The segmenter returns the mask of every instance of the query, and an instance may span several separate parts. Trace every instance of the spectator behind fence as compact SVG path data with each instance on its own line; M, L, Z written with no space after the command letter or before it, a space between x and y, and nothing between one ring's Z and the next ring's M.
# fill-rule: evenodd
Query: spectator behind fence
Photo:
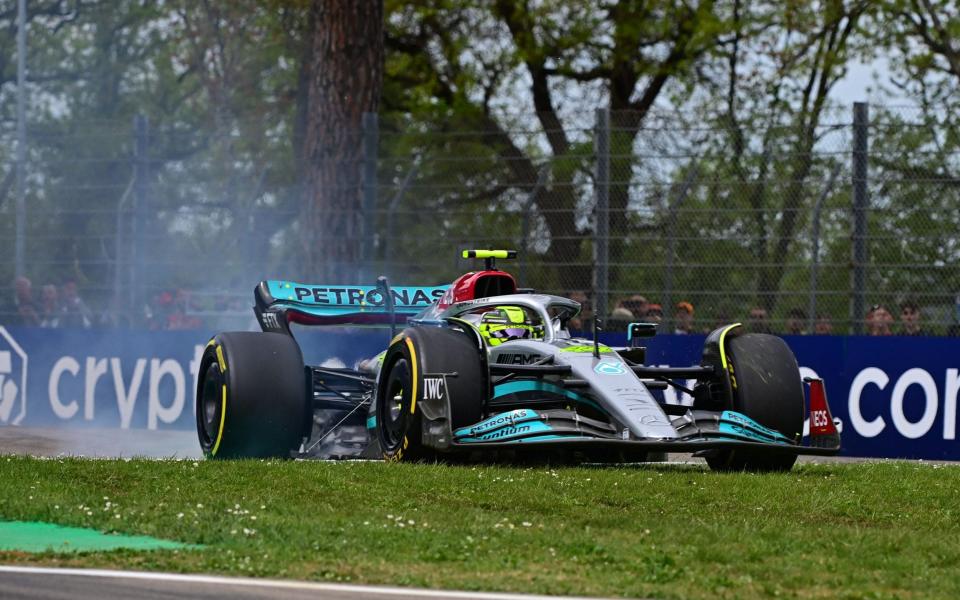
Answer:
M182 288L177 290L173 300L173 306L172 311L168 316L166 325L166 329L173 330L198 329L203 326L201 320L194 315L189 314L191 311L189 293Z
M807 317L805 312L802 308L796 307L788 310L785 326L787 335L806 335L807 333L804 327L806 323Z
M55 285L51 284L45 284L41 290L40 321L40 326L46 328L56 328L61 326L61 321L63 316L63 312L59 302L59 294Z
M649 304L648 300L642 295L638 294L635 294L621 301L618 306L630 311L633 320L639 320L643 318L647 311Z
M651 303L648 304L646 312L644 316L644 321L650 323L655 323L659 325L662 321L663 317L663 312L661 304Z
M690 302L682 301L676 304L674 312L674 334L678 334L683 335L690 334L693 332L694 312L694 308Z
M875 304L869 309L865 320L867 335L872 336L888 336L892 335L891 326L894 320L892 315L883 305Z
M912 300L906 300L901 305L901 334L907 336L921 336L925 335L920 321L921 319L920 309L917 303Z
M76 281L72 279L68 279L61 287L61 293L63 304L63 316L61 320L61 326L71 328L90 328L93 323L93 317L92 313L85 302L79 295Z
M40 322L40 318L33 300L32 289L32 282L27 278L22 276L15 278L14 283L15 295L14 299L16 316L15 321L17 324L25 326L39 326Z
M814 327L814 335L832 335L833 331L833 326L830 317L823 315L818 315Z
M603 329L607 331L614 331L619 332L626 331L629 324L635 320L633 314L627 309L621 306L617 306L611 313L605 323Z
M147 308L146 315L149 329L154 330L164 330L168 328L170 317L173 313L174 301L173 292L165 290L156 294Z
M747 328L751 333L764 333L768 334L772 333L768 320L768 313L763 307L755 307L750 310Z

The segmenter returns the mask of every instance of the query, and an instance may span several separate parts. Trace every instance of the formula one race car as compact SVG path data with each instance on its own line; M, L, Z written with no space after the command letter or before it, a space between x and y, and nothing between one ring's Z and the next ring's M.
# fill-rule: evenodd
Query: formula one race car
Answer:
M485 259L485 269L460 276L452 285L439 287L391 287L382 276L375 286L308 285L274 280L260 282L255 291L255 313L264 332L221 333L210 340L201 360L196 400L198 434L203 451L210 458L304 456L338 431L351 430L328 455L376 457L394 461L518 457L611 462L644 460L648 453L691 452L704 457L714 470L789 470L799 454L836 455L841 445L820 380L810 380L809 443L802 445L806 401L796 360L787 345L777 336L745 333L738 323L722 327L707 336L700 365L680 368L646 367L640 338L655 334L655 324L630 323L627 348L609 347L594 339L571 338L567 324L581 311L578 302L518 288L513 276L496 268L495 259L514 258L514 251L464 250L463 257ZM306 366L289 324L405 327L383 352L349 369ZM694 396L693 407L660 402L656 393L670 385ZM681 379L696 379L692 390L676 382Z

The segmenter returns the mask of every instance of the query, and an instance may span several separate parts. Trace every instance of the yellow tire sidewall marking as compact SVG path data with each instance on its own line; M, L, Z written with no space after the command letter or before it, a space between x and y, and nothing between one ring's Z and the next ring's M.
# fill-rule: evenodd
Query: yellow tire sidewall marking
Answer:
M721 363L724 369L728 368L725 347L725 339L727 334L733 329L737 327L741 326L741 323L736 323L726 327L720 334L719 343L720 355L721 359Z
M215 456L219 448L223 436L225 420L225 415L227 400L227 389L226 384L222 384L222 397L221 414L217 436L211 452L211 456Z
M415 413L416 403L418 396L418 368L416 354L413 342L408 336L404 340L408 348L410 354L412 369L411 405L410 411L411 415Z
M222 346L217 345L215 349L218 362L219 366L220 366L221 372L225 372L227 370L227 366L223 355Z

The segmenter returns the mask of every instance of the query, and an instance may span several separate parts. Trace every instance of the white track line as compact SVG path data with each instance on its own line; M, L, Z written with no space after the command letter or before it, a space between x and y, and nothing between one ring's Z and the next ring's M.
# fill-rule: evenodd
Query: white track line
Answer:
M95 569L82 569L11 566L0 565L0 574L5 573L44 575L57 575L192 583L260 588L275 588L359 594L378 594L384 596L398 596L432 598L447 598L461 600L557 600L561 598L568 600L591 600L583 597L569 597L499 593L437 590L429 589L304 582L264 579L236 578L216 576Z

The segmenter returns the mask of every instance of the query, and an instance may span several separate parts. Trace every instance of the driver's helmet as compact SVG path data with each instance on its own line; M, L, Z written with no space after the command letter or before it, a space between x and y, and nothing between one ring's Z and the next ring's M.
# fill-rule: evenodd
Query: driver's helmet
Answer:
M488 346L496 346L508 341L518 339L544 339L544 327L529 317L523 308L515 306L498 306L482 313L476 326L478 330L485 340Z

